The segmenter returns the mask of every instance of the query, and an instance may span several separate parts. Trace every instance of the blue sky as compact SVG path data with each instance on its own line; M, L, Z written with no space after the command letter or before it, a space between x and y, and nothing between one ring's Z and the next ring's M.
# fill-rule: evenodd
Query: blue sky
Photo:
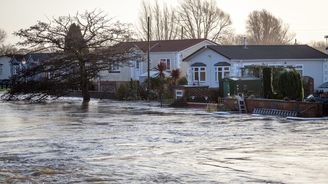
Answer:
M324 41L324 36L328 34L328 23L326 14L328 7L328 0L311 0L313 1L303 0L217 0L219 7L230 14L235 32L241 34L245 32L245 22L249 13L254 10L266 9L273 13L275 16L280 18L289 25L292 32L296 33L296 37L299 43L307 43L313 40L320 41ZM107 13L109 17L114 17L118 20L128 23L136 23L142 0L1 0L0 23L0 28L4 29L8 34L21 28L26 28L34 24L39 20L47 20L47 18L56 17L62 15L73 14L78 11L98 9L102 9ZM180 0L159 0L159 2L165 2L173 6L177 5ZM19 39L9 34L8 42L14 43Z

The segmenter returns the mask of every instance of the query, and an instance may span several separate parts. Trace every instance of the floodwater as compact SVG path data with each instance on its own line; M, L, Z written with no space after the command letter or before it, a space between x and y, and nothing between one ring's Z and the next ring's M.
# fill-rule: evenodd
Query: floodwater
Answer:
M200 110L161 108L154 103L149 104L145 103L108 101L104 100L92 101L88 107L82 107L80 101L75 99L67 99L56 103L40 104L26 104L0 103L0 183L156 183L328 183L328 121L322 121L288 121L282 118L268 117L253 117L249 115L233 115L226 117L218 117Z

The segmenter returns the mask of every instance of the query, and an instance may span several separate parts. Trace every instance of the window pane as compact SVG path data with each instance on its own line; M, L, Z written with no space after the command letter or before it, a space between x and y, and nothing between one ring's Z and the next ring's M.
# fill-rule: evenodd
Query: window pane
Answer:
M200 72L200 81L205 81L206 80L205 77L205 72Z
M222 72L218 72L218 80L219 82L222 78Z
M199 79L199 73L198 72L194 72L194 81L198 81Z
M166 64L166 69L169 70L170 70L170 60L168 58Z

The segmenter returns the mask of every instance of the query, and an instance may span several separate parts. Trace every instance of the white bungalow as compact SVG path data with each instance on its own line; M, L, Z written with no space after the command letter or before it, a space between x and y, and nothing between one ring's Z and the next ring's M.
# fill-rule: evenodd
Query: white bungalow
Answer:
M134 52L141 54L143 59L134 61L130 61L125 64L114 64L110 70L103 71L99 73L99 79L98 77L100 91L109 91L113 92L120 84L128 82L132 79L133 80L142 81L146 78L148 66L147 65L147 60L148 42L142 41L137 42L124 42L120 43L118 47ZM174 69L180 69L183 58L184 58L194 52L207 45L215 45L217 44L206 39L185 39L181 40L166 40L150 41L150 70L154 69L161 61L166 64L168 74ZM182 73L182 76L186 75L186 73Z
M242 77L242 69L249 65L293 67L303 76L311 76L314 80L314 88L316 89L324 82L328 81L328 55L307 45L238 45L232 46L217 45L213 46L206 46L198 50L184 59L182 67L187 73L188 85L193 86L208 86L211 88L219 88L219 79L229 77Z

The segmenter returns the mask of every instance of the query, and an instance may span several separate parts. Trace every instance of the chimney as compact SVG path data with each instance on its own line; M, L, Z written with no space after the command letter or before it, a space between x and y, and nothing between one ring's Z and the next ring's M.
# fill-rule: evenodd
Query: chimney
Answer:
M247 49L247 40L245 35L244 38L244 49Z

